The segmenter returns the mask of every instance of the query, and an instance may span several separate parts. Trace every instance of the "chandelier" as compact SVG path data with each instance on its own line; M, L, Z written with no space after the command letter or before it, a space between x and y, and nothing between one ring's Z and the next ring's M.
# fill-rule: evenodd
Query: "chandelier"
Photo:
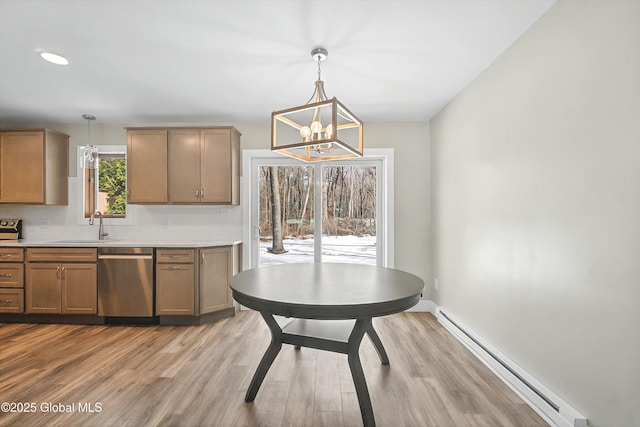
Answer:
M321 77L321 62L327 58L328 52L325 48L316 48L311 51L311 56L318 64L318 79L315 83L314 93L306 104L272 113L271 134L271 150L307 162L362 157L363 153L363 123L334 97L328 100Z
M92 115L85 114L81 116L87 120L88 126L88 136L86 145L80 147L80 167L84 169L95 169L96 167L98 155L98 148L91 144L91 122L97 118Z

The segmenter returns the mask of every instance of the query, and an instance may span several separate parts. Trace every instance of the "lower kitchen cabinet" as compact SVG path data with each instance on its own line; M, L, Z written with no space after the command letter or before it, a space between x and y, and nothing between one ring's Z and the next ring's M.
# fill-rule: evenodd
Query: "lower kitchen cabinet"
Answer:
M108 317L99 315L98 304L98 249L94 247L28 247L24 248L0 248L0 322L91 323L109 323ZM154 248L155 259L154 274L148 273L154 280L154 312L143 323L156 322L162 325L190 325L213 321L235 315L235 310L229 283L232 277L240 271L242 244L237 243L224 246Z
M61 281L60 271L61 267L59 264L41 263L43 264L31 264L27 267L26 276L26 313L52 313L57 314L61 313L62 300Z
M24 250L21 248L2 248L0 251L0 313L24 313L24 266L23 262L24 256Z
M75 251L67 249L51 249L43 250L35 247L40 250L27 249L27 261L37 260L45 262L26 262L26 279L25 284L26 302L25 313L54 314L97 314L97 267L96 262L75 262L61 263L60 260L87 259L96 259L96 249L79 249ZM59 262L48 262L44 260L50 260Z
M67 264L62 266L62 314L97 314L97 264Z
M158 249L156 255L156 316L196 316L218 312L228 309L233 309L233 302L229 285L230 278L239 271L240 259L240 245L210 248L192 249Z
M156 264L156 315L195 315L195 269L193 263L189 264Z
M0 313L23 313L24 309L24 290L21 288L0 288Z
M234 274L233 267L233 247L219 247L217 248L200 249L200 255L201 265L199 282L200 300L200 314L213 312L227 308L233 307L233 302L229 282Z

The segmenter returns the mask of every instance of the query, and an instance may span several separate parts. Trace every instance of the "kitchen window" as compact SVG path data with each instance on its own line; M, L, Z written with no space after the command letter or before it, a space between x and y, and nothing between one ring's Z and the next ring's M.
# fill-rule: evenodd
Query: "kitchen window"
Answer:
M79 192L81 197L80 204L81 208L80 219L83 224L90 218L92 213L98 210L102 213L104 218L110 218L112 224L128 219L129 209L126 202L126 146L98 146L98 152L97 165L95 169L84 169L78 168L78 176L80 181Z

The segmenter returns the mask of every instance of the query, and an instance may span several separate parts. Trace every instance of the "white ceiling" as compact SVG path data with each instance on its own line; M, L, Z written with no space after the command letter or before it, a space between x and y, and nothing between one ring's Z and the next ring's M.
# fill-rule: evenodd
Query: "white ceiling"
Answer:
M363 121L427 121L510 45L553 4L553 0L332 1L326 0L199 1L145 0L0 0L0 125L39 123L84 123L81 114L97 115L97 123L226 123L269 122L270 112L306 103L313 91L318 69L309 52L320 45L330 52L321 69L328 97L335 96ZM41 49L65 55L71 63L65 67L47 63L36 54Z

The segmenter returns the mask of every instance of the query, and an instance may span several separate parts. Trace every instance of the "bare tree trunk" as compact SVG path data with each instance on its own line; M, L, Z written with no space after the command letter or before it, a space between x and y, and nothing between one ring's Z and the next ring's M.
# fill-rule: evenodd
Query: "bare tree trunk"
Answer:
M298 224L298 229L297 234L300 235L306 211L308 205L308 201L310 196L311 182L308 182L304 202L300 216L300 220Z
M270 166L270 178L271 194L272 198L271 202L272 208L272 247L270 251L275 254L280 254L286 252L283 245L282 225L281 204L278 171L276 166Z
M321 196L322 204L321 211L322 229L322 233L325 234L330 235L329 226L328 204L329 184L329 179L328 179L330 172L328 167L327 170L326 176L324 176L322 180L322 198ZM318 218L315 219L318 220Z

